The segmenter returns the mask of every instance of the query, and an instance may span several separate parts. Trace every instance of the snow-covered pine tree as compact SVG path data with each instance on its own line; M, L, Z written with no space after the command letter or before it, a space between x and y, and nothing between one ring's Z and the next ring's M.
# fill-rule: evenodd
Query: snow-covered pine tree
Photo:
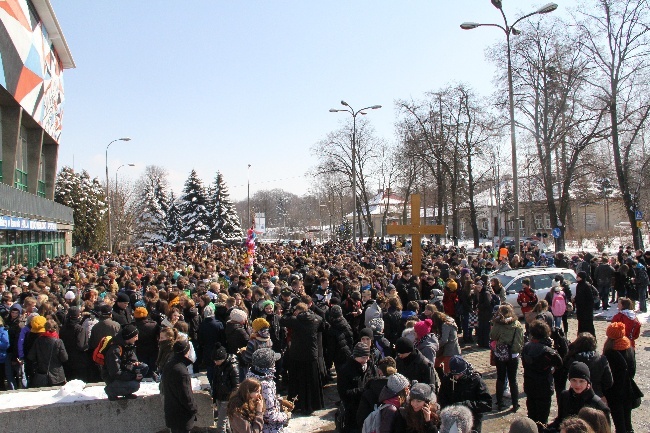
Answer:
M57 176L55 187L55 201L72 208L75 225L73 232L73 245L83 250L98 249L105 245L106 227L106 220L105 215L107 208L105 197L104 188L100 183L97 178L91 179L89 175L85 170L81 173L75 173L71 167L63 167Z
M167 171L161 167L153 166L147 166L139 182L140 186L139 199L140 203L139 216L139 237L142 242L157 242L166 240L167 228L167 213L169 209Z
M166 217L166 225L165 241L172 243L176 243L180 240L182 225L181 216L179 210L179 203L172 190L167 198L167 202L169 205Z
M228 188L221 173L217 172L214 182L211 186L210 191L209 201L211 226L210 239L226 241L243 237L243 233L237 213L234 206L229 197Z
M203 185L195 170L192 170L185 184L180 200L179 209L182 225L180 235L180 240L187 241L205 241L209 239L210 232L208 211L206 205L207 202Z

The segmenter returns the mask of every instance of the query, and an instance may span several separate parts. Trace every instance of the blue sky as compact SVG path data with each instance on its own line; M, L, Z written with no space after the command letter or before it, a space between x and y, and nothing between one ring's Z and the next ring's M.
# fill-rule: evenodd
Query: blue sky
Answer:
M384 107L367 115L380 137L394 142L395 99L415 98L453 82L467 82L483 95L492 92L493 66L485 60L485 48L504 37L497 29L485 28L462 32L458 25L464 21L499 22L500 14L488 0L423 1L397 0L273 0L261 1L240 0L126 1L50 0L78 68L64 72L66 102L58 166L73 165L103 179L106 145L114 139L127 136L133 141L112 143L109 153L109 175L113 178L120 164L135 163L136 167L121 168L120 179L136 179L147 164L168 168L173 189L178 193L193 167L204 181L211 181L218 169L223 173L234 199L246 198L247 167L250 163L251 194L260 189L283 188L299 195L309 191L310 180L302 175L315 163L309 147L343 124L345 113L328 113L342 98L355 108L377 104ZM509 18L534 10L546 2L503 0ZM563 16L576 0L566 0L557 12Z

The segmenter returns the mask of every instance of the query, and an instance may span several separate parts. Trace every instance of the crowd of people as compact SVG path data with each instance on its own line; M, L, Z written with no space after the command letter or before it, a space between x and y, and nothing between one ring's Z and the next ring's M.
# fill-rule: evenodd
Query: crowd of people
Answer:
M518 372L521 363L527 415L519 417L510 427L511 433L544 431L601 433L632 432L631 414L642 396L634 380L636 367L634 343L641 331L635 310L646 311L649 252L621 248L617 256L545 254L536 246L523 244L521 257L503 245L469 254L462 248L423 244L422 273L413 276L408 248L371 240L366 243L258 243L254 265L250 269L245 247L234 245L180 245L134 249L117 254L85 252L44 261L33 268L15 265L1 271L0 282L0 390L64 385L67 381L104 382L108 400L135 398L142 379L160 381L167 425L174 432L191 430L196 414L190 375L205 371L213 398L218 431L281 433L294 414L310 415L324 406L323 385L335 381L338 395L336 423L340 433L381 432L481 432L483 417L490 412L520 411ZM552 290L541 300L525 279L517 300L525 319L522 326L499 280L491 275L494 271L539 265L575 269L578 283L574 294L560 272L554 277ZM462 355L475 344L489 357L497 372L496 395L490 394L482 376ZM607 330L607 338L599 351L593 321L594 309L619 308ZM575 340L568 337L568 317L575 313L579 329ZM551 402L555 397L558 409L555 419L550 418Z

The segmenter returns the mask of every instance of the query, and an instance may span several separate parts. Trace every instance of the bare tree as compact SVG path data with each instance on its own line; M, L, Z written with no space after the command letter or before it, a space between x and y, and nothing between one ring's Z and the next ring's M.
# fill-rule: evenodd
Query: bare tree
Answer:
M633 186L633 162L639 156L634 152L650 114L650 105L648 97L648 80L650 49L649 41L650 31L650 5L648 0L592 0L588 3L594 6L589 8L583 7L577 13L577 27L580 33L580 42L596 72L594 78L590 81L596 90L598 96L608 110L611 130L610 138L616 174L629 222L633 228L636 224L635 213L639 205ZM633 240L635 248L641 248L642 242L640 231L633 229Z

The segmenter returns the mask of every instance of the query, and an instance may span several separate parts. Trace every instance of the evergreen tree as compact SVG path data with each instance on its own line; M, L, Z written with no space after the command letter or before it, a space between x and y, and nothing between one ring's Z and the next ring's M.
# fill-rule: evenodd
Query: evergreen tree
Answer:
M206 206L207 202L203 185L195 170L192 170L188 178L185 183L183 193L180 198L179 209L180 217L182 225L180 232L180 240L185 241L205 241L209 239L210 232L208 211Z
M243 233L234 204L230 201L228 189L221 173L218 171L214 183L209 187L210 194L209 198L210 218L211 224L210 239L226 241L243 237Z
M139 218L139 237L142 242L153 242L165 240L168 231L166 226L167 222L167 213L169 209L167 172L162 168L155 166L148 166L145 171L140 180L139 203L140 201Z
M173 243L177 243L180 239L182 225L181 216L179 210L179 203L172 190L169 195L166 201L168 204L168 210L166 214L165 227L166 230L165 235L165 241Z
M66 206L73 208L73 214L75 225L73 232L73 245L82 250L97 250L105 246L106 234L106 221L105 214L107 210L104 189L97 178L91 179L89 175L85 170L81 173L75 173L71 167L63 167L57 176L55 187L55 201Z

